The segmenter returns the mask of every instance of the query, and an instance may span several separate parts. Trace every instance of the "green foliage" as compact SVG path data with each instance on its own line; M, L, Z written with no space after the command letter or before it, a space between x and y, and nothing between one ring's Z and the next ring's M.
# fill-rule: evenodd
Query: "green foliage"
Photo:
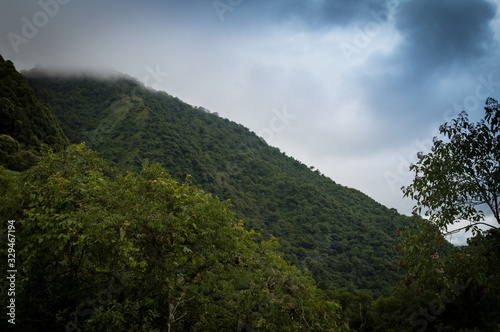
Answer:
M399 268L406 269L405 284L415 286L414 292L419 292L428 287L430 282L432 283L439 278L443 272L443 263L441 258L445 256L446 249L449 249L449 245L438 231L435 226L426 220L418 220L415 225L408 227L402 231L397 231L400 236L397 241L397 249L403 256L398 264ZM420 281L417 283L412 283L416 279Z
M359 191L344 187L270 146L243 126L222 118L202 108L194 108L163 92L154 92L127 78L100 80L89 77L51 77L38 73L26 73L39 100L50 107L61 123L63 129L73 143L85 142L118 169L139 172L143 158L161 163L177 181L182 181L190 174L192 183L225 201L230 199L237 217L245 220L245 228L261 232L265 240L274 236L279 240L284 258L301 269L307 269L323 288L345 287L350 290L365 289L378 294L400 276L388 262L399 259L393 245L395 228L410 224L411 220L377 203Z
M402 231L397 244L404 257L399 263L400 267L406 270L406 277L400 287L394 294L404 294L407 302L407 308L413 308L409 314L407 309L405 316L415 328L433 331L456 331L462 328L478 328L482 331L497 331L500 324L500 296L500 269L498 265L500 258L500 235L497 230L486 235L480 233L471 239L467 246L453 248L450 252L449 246L437 230L435 226L427 221L422 220L414 227Z
M415 171L415 179L411 185L403 189L404 193L417 201L414 210L416 214L424 211L429 220L422 220L400 232L397 247L403 256L397 265L406 270L405 289L398 291L409 295L408 301L415 309L410 317L410 324L422 331L428 328L433 331L450 331L465 330L497 331L500 327L500 269L498 263L500 259L500 234L497 227L482 221L485 215L482 209L489 208L493 217L499 222L500 150L499 133L500 109L497 100L488 97L485 108L486 112L485 119L475 124L469 123L466 113L462 112L451 124L445 123L440 129L448 142L435 138L432 152L425 155L419 154L419 162L410 168ZM471 229L473 236L467 246L452 248L444 239L447 228L461 220L469 220L471 224L463 228L467 231ZM487 232L479 230L479 223L491 227Z
M194 108L162 92L152 92L127 77L98 80L89 76L63 78L38 72L29 72L29 80L38 98L52 109L72 143L86 142L122 173L109 167L83 144L58 153L49 152L39 160L40 151L50 147L59 152L67 142L51 113L37 102L25 79L16 72L11 62L1 59L0 114L0 211L2 236L6 231L4 220L15 219L19 262L16 296L24 305L18 307L19 324L31 330L140 331L200 330L271 331L498 331L500 311L499 231L477 232L483 217L478 205L487 204L498 221L499 142L498 138L499 110L497 101L488 98L485 121L470 125L466 114L440 128L445 139L436 140L431 154L419 155L414 182L403 191L418 202L413 212L425 212L431 221L403 217L357 191L338 184L267 144L247 129L203 108ZM475 235L465 247L453 248L443 239L442 232L458 219L469 219ZM398 274L395 267L405 270L404 280L397 287L392 285ZM397 248L393 250L394 230L412 224L397 232ZM40 162L24 174L11 171L27 169ZM1 284L3 294L7 286L5 279ZM169 169L169 175L157 162Z
M19 325L30 331L62 330L111 331L229 330L292 331L303 329L310 331L336 331L339 318L340 305L325 298L321 291L314 286L313 280L282 259L277 251L278 243L276 238L261 242L255 232L246 231L232 213L228 202L222 202L187 182L179 183L172 179L159 164L145 162L140 173L116 174L92 151L82 145L73 145L63 152L44 154L39 163L24 173L14 173L0 170L0 182L8 184L4 193L5 203L0 208L2 235L6 232L5 216L16 221L16 267L19 272L16 284L17 317ZM9 286L2 280L2 293ZM0 255L6 257L3 246Z
M409 318L419 307L413 302L411 300L413 296L409 290L401 287L393 287L391 296L381 297L371 303L370 306L368 316L371 323L365 331L386 332L411 332L415 331L415 326L410 324Z
M415 172L415 178L412 184L403 190L406 195L416 200L414 211L420 214L423 208L425 213L436 226L443 230L460 220L468 220L472 223L466 230L472 229L474 234L479 232L478 224L484 224L484 213L481 209L486 205L492 213L497 222L500 223L500 108L498 102L490 97L486 102L486 118L475 124L469 122L466 111L462 112L451 124L446 123L440 127L440 131L449 141L445 142L435 137L432 152L424 155L420 152L418 162L409 168ZM498 226L487 225L494 228Z
M41 149L51 148L58 151L67 146L69 142L62 132L57 121L47 108L39 103L34 96L34 94L25 77L16 71L11 61L5 61L0 55L0 165L13 170L19 171L27 169L36 163Z
M0 135L0 164L5 167L12 170L17 171L21 171L29 168L35 164L38 160L38 156L33 152L29 150L20 150L20 144L9 135Z

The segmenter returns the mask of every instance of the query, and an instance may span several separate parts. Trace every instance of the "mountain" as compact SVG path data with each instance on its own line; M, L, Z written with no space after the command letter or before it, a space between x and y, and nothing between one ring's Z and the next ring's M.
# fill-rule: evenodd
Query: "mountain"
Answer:
M321 288L335 288L344 287L350 290L365 289L379 294L397 278L398 272L389 262L397 260L398 255L394 247L395 230L411 223L412 219L380 204L358 190L345 187L271 146L248 129L201 107L193 107L164 92L151 91L130 77L96 78L89 75L57 76L35 70L25 73L37 99L52 110L64 132L72 143L84 142L121 171L138 171L144 159L160 162L174 179L184 181L189 175L189 181L223 200L230 200L238 217L242 219L246 228L261 231L265 237L275 236L279 240L284 258L300 268L309 270Z
M7 126L7 133L34 141L32 145L23 143L22 148L29 148L40 155L31 166L19 172L0 166L0 236L8 241L0 249L0 256L7 257L8 276L0 281L1 305L7 309L7 319L0 321L0 331L10 331L13 325L24 331L171 331L215 331L298 330L307 325L317 331L332 330L344 324L341 320L342 308L317 286L313 278L286 262L277 250L279 245L275 237L266 242L257 232L245 230L235 215L228 201L223 202L189 183L176 181L159 164L145 161L140 172L116 172L92 150L83 144L73 144L60 151L43 151L49 147L36 139L45 137L58 124L46 108L39 107L38 112L24 112L40 106L24 79L22 88L14 81L4 80L3 106L12 106L12 118L19 113L24 115L21 135ZM22 145L8 134L0 133L7 162L18 161L12 148ZM20 77L11 63L6 63L5 77ZM37 126L44 117L52 117L54 125Z
M12 170L19 171L30 167L36 162L40 149L51 148L58 152L70 143L63 133L57 121L49 110L37 101L25 77L18 72L11 61L6 61L0 55L0 165Z

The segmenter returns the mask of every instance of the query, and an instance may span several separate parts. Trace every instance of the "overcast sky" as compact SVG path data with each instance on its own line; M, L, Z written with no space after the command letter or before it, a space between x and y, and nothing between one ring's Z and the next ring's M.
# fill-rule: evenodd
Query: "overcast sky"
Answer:
M18 70L30 69L35 66L118 71L133 76L153 88L165 91L194 106L202 106L224 117L244 125L290 156L318 169L338 183L361 190L379 202L409 215L413 202L402 198L401 186L410 184L412 178L407 166L416 159L416 152L428 150L440 124L453 118L463 109L467 109L474 121L482 117L486 97L500 98L500 31L499 0L287 0L157 0L130 1L106 0L44 0L36 1L2 0L0 15L0 55L14 62Z

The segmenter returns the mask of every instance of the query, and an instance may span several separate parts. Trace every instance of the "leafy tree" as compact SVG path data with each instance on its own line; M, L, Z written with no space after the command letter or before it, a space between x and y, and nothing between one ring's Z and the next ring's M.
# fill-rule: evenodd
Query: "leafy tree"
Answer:
M484 119L475 124L469 122L467 114L464 110L452 123L445 123L440 128L440 132L446 140L435 138L431 153L426 154L418 153L419 161L409 168L416 173L412 185L402 188L405 196L412 198L417 201L413 211L419 214L424 213L440 230L446 231L448 226L455 224L457 221L466 220L470 221L470 225L465 228L467 232L470 228L476 234L479 230L478 225L482 224L497 230L498 226L485 223L482 208L487 207L491 212L496 221L500 224L500 108L498 102L488 97L485 108L486 112Z
M484 221L486 209L499 223L500 163L500 107L496 100L488 98L486 102L486 114L484 119L476 123L470 123L466 113L462 112L456 119L439 127L444 139L434 138L434 144L429 154L418 153L419 161L409 169L415 171L415 178L410 186L402 188L405 195L416 200L414 214L423 213L429 219L420 219L412 226L398 232L397 249L402 255L402 259L396 264L407 271L403 284L406 289L398 292L406 294L409 306L415 308L409 318L409 323L420 331L430 328L434 331L469 331L478 328L482 331L496 331L500 326L500 268L500 233L497 226ZM464 219L470 224L461 229L472 230L473 237L469 239L467 246L452 248L444 236L451 233L447 228ZM488 226L490 230L482 231L478 225Z
M406 270L406 276L394 294L396 298L405 296L406 306L397 311L395 315L406 317L410 326L419 331L454 331L478 328L482 331L497 331L500 326L500 270L498 262L500 261L500 232L491 232L479 233L468 241L468 246L451 248L434 225L426 220L421 220L413 227L409 227L402 231L398 240L398 250L402 253L403 257L398 264L400 268Z
M59 153L48 153L32 168L20 174L0 169L0 182L6 184L0 212L2 219L0 230L5 235L7 218L16 220L16 262L18 273L16 283L17 316L19 325L31 331L59 330L112 331L236 330L289 331L304 329L311 331L337 330L340 306L328 300L314 284L312 278L284 261L276 250L278 246L276 239L261 241L255 232L246 231L231 210L228 202L222 202L187 182L179 183L171 178L159 164L145 162L140 173L115 174L95 153L83 145L74 145ZM9 284L4 279L0 284L4 293ZM2 256L6 257L5 247L0 249Z

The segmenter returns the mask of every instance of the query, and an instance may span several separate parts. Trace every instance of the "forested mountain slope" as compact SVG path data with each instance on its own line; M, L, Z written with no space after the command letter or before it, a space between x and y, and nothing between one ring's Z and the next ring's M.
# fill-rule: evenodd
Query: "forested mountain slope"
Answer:
M0 280L1 305L7 308L7 318L0 322L0 331L12 330L12 325L21 326L21 331L116 331L162 331L166 330L199 331L270 331L307 329L311 331L337 330L341 325L342 308L325 292L317 288L313 279L285 261L277 249L279 245L275 237L266 242L255 232L245 230L231 209L229 202L222 202L185 181L175 181L159 164L144 161L139 172L116 172L84 144L65 146L69 141L64 137L61 146L48 145L43 140L55 128L61 130L49 110L38 103L24 77L17 72L11 62L4 62L1 67L3 76L0 99L5 107L4 129L0 134L5 160L17 167L27 153L32 164L22 163L25 168L15 172L9 165L0 165L0 237L7 240L0 250L0 255L8 258L8 276ZM8 134L12 134L21 140L21 144ZM53 125L45 125L47 117Z
M17 72L12 61L6 61L0 55L0 165L15 171L26 169L35 163L40 150L44 145L58 151L68 145L69 141L64 135L57 121L48 109L37 101L25 77Z
M233 209L244 222L245 228L260 230L267 236L272 234L278 238L285 258L300 268L308 269L321 287L364 289L378 292L395 280L397 275L396 269L389 263L398 257L394 247L395 229L411 223L411 219L383 206L359 191L340 185L266 143L260 138L243 126L222 118L202 108L195 108L164 92L151 91L132 79L126 77L103 80L87 76L63 77L51 76L38 71L24 72L39 101L49 107L72 143L84 142L91 148L97 150L104 159L121 170L138 171L144 158L160 162L169 172L174 179L183 180L190 174L192 183L223 200L231 200Z

